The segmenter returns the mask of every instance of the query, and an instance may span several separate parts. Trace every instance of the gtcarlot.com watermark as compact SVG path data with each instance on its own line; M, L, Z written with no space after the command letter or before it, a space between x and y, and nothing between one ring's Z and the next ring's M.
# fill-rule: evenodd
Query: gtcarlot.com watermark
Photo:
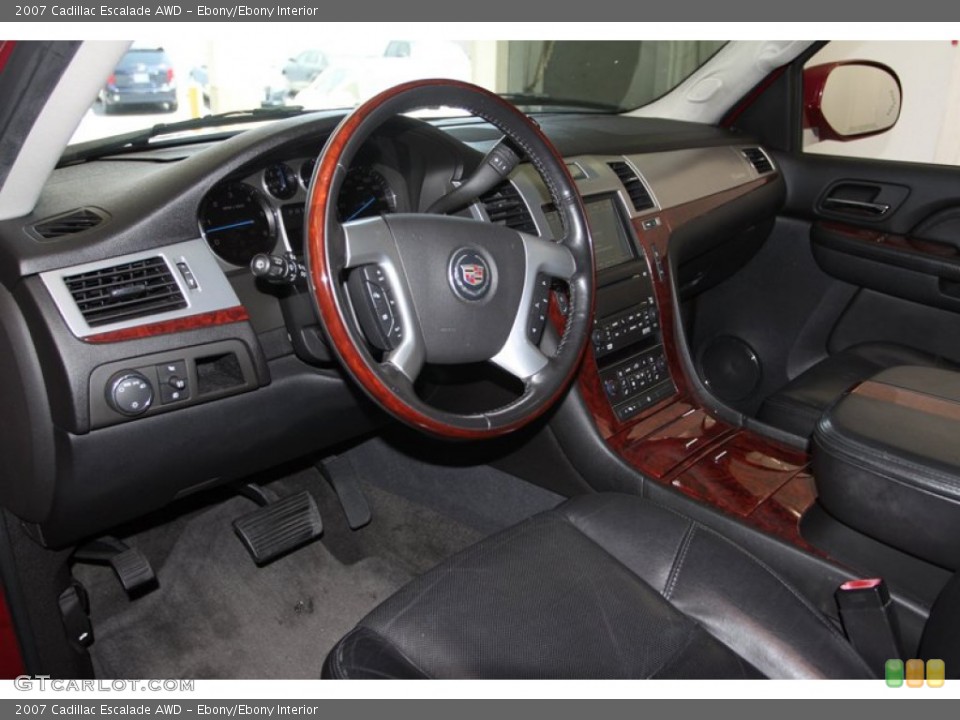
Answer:
M195 680L160 680L156 679L144 680L75 680L54 678L46 675L40 675L32 676L22 675L14 678L14 686L19 691L87 692L194 692Z

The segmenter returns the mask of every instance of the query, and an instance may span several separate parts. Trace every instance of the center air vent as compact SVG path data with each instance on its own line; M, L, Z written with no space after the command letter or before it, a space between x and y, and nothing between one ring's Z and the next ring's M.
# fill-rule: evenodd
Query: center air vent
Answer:
M85 320L90 328L185 308L187 304L165 260L159 256L65 277L64 281Z
M632 168L626 162L618 161L608 163L609 167L614 171L623 184L636 211L641 212L654 208L655 204L646 187Z
M763 150L757 147L751 148L744 148L741 152L760 175L772 172L774 169L772 164Z
M33 230L41 237L45 239L56 239L64 236L76 234L90 229L102 223L105 218L101 213L90 208L82 208L41 222L34 225Z
M491 222L503 225L519 231L535 235L537 234L536 226L528 209L518 190L510 182L506 181L487 193L482 195L480 199L486 210Z

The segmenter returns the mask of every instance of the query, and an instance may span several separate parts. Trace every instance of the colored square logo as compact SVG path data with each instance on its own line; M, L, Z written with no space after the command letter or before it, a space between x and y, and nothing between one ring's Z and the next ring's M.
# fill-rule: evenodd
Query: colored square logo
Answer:
M922 687L924 680L925 665L922 659L909 659L906 663L906 683L908 687L915 688Z
M904 682L904 664L902 660L898 659L888 659L885 664L885 680L887 685L892 688L901 687Z
M945 664L943 660L939 659L932 659L927 661L926 666L926 681L928 686L932 688L938 688L943 686L945 682Z

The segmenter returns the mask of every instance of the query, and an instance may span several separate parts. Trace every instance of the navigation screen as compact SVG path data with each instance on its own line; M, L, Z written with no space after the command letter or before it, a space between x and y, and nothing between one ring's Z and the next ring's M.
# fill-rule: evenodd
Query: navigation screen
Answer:
M609 197L585 201L586 213L593 237L596 269L600 271L634 259L635 253L631 242L614 204L613 198ZM557 211L550 208L545 214L555 239L562 236L562 228Z

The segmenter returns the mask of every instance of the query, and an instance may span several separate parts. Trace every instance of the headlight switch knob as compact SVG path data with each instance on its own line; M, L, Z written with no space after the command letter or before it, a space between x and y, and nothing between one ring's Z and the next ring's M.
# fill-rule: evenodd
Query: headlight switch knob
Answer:
M154 389L148 378L141 373L133 370L123 370L113 376L107 384L106 399L111 408L121 414L128 416L136 416L144 414L152 405L154 398Z

